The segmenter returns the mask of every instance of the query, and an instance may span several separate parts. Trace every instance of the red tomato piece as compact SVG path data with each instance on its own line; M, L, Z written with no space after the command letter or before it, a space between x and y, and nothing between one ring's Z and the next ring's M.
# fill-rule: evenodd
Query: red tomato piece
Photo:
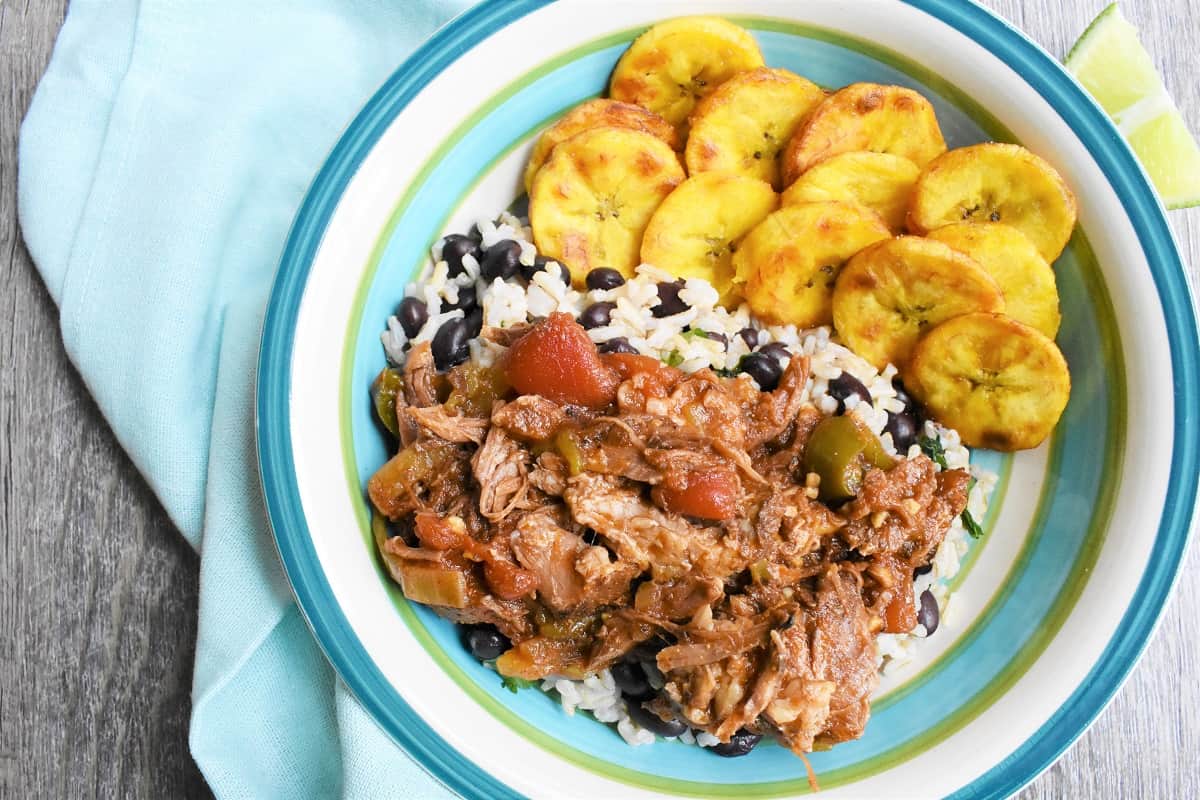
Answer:
M604 363L614 369L618 374L621 380L626 380L638 373L646 372L668 376L676 380L683 376L679 370L665 364L661 361L652 357L643 355L623 353L611 353L602 356Z
M885 625L884 629L885 633L897 634L911 632L917 623L917 615L911 596L905 592L898 592L897 594L885 609L884 619Z
M443 518L432 512L418 512L415 516L415 531L422 546L436 550L447 550L462 545L466 537L466 532L463 520L458 517Z
M538 580L534 574L509 562L500 560L485 561L484 568L484 577L495 595L505 600L514 600L532 593L538 586Z
M615 353L602 355L604 363L614 369L622 382L637 377L637 387L645 396L664 397L669 396L670 391L683 377L683 372L649 356L633 354Z
M739 482L735 473L727 468L702 472L692 471L685 474L682 482L676 480L674 486L661 485L655 488L652 493L656 502L665 510L707 520L724 520L734 518L738 513L738 503L740 496Z
M601 408L614 402L619 379L615 370L605 364L584 329L569 314L557 312L535 326L510 347L505 366L509 383L519 394L537 394L558 403Z

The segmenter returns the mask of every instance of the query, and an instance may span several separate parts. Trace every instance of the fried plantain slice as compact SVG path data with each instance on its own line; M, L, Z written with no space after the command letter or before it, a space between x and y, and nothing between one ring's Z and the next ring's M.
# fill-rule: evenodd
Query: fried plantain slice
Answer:
M762 67L735 75L698 103L690 119L690 131L685 152L686 165L690 175L706 171L720 171L745 175L769 182L777 189L782 185L777 156L801 123L826 96L820 87L804 78L786 70Z
M902 236L876 244L858 253L846 264L838 278L832 300L833 319L836 330L850 349L880 369L891 363L904 370L918 338L928 329L949 318L976 311L1003 312L1005 308L1003 295L995 280L972 259L943 243L919 237Z
M785 206L803 202L837 200L859 204L871 209L881 217L894 234L903 232L912 192L919 170L915 163L901 156L867 151L856 151L836 155L818 163L801 176L784 192L781 201Z
M1002 222L1020 230L1034 245L1046 261L1052 262L1059 256L1069 240L1077 218L1076 199L1059 173L1042 158L1016 144L983 143L949 151L926 166L917 181L908 218L910 231L922 233L956 222Z
M1034 329L1001 314L971 313L951 319L932 328L921 340L914 351L908 377L914 392L938 421L957 430L966 445L1004 451L1035 448L1052 432L1067 404L1070 392L1070 376L1066 360L1054 342Z
M610 95L613 99L642 106L660 115L676 126L682 140L688 129L688 118L697 102L735 74L763 66L763 56L756 41L746 30L722 18L706 16L688 16L674 19L655 25L635 40L618 61L610 82Z
M973 258L994 278L1005 296L1006 314L1017 321L1031 326L1052 340L1056 335L1061 321L1060 306L1054 271L1029 240L1018 230L1002 223L958 223L935 229L927 237L943 242Z
M640 106L603 98L597 98L586 101L569 111L540 135L532 150L524 175L524 184L527 192L531 191L535 175L548 158L556 145L586 130L599 127L617 127L638 130L654 135L675 150L680 149L680 143L675 128L660 116Z
M623 128L604 127L587 130L557 145L545 165L537 172L530 196L530 223L539 253L565 264L580 279L594 267L612 267L629 277L638 263L644 229L657 207L686 176L675 152L660 139L648 133Z
M855 83L842 88L825 99L797 131L782 154L781 163L785 185L789 185L818 162L843 152L862 151L882 152L905 157L921 168L947 150L933 107L923 95L905 87L867 83Z
M733 263L740 291L756 315L775 322L808 327L832 322L831 299L836 278L844 262L864 247L889 237L887 226L876 214L861 206L832 201L797 204L783 208L768 216L745 237L734 254Z
M733 270L732 257L742 237L778 206L778 197L767 182L744 176L712 172L705 172L690 177L678 186L662 203L647 225L641 249L641 260L682 277L698 277L710 281L725 302L732 298Z

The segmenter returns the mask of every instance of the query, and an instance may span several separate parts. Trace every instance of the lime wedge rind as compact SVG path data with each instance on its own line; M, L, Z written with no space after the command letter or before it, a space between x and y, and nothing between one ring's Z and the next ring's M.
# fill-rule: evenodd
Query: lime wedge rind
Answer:
M1092 21L1082 33L1068 52L1064 62L1069 64L1072 60L1084 57L1086 49L1096 40L1092 35L1097 27L1104 23L1106 19L1114 13L1120 14L1117 2L1113 2L1102 10Z

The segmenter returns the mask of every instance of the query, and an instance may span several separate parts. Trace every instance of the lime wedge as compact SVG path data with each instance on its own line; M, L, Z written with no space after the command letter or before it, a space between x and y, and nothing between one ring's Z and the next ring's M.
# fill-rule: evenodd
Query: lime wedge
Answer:
M1200 205L1200 149L1178 111L1173 108L1153 118L1126 134L1126 138L1154 183L1165 205L1173 209Z
M1113 119L1141 162L1168 209L1200 205L1200 148L1168 95L1152 59L1137 36L1137 29L1124 18L1114 2L1101 12L1085 31L1066 57L1066 66Z

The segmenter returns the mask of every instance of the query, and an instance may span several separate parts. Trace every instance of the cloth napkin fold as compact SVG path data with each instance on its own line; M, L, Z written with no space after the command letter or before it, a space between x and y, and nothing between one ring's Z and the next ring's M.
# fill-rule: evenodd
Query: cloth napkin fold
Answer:
M260 498L254 436L254 388L262 314L289 225L312 177L355 111L423 39L469 3L465 0L74 0L20 134L19 209L25 241L60 311L64 345L113 430L184 536L201 552L200 602L190 749L216 796L234 798L450 796L384 735L333 674L300 616L279 565Z

